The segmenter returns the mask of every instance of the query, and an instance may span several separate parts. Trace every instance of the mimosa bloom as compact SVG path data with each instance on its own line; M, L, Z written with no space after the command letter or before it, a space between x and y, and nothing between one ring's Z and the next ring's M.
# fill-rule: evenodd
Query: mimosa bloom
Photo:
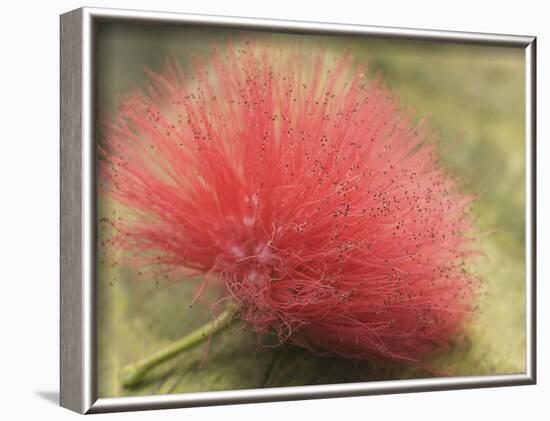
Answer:
M207 60L197 57L185 72L173 59L161 73L149 71L150 85L146 91L135 91L122 99L118 112L106 125L100 153L101 190L127 209L123 219L109 219L117 231L110 241L125 252L130 263L166 272L184 268L221 279L228 295L238 304L240 317L258 332L275 331L281 342L289 341L317 352L352 358L388 358L418 361L447 348L450 340L460 334L475 301L476 281L465 268L471 252L471 223L467 208L472 198L461 193L439 162L431 132L407 113L380 80L366 77L364 66L355 64L350 54L332 57L324 51L293 52L259 42L212 50Z

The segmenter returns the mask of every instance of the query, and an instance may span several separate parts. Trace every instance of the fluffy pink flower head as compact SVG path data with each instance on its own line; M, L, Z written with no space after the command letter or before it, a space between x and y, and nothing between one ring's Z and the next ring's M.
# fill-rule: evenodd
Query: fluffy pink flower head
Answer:
M476 288L474 278L465 270L471 226L466 207L471 199L460 193L440 165L430 132L401 107L380 80L367 78L364 66L355 65L350 54L332 58L324 51L293 52L259 42L212 50L207 60L196 57L187 73L173 60L159 73L149 71L150 86L125 96L115 117L106 126L100 157L101 189L127 209L127 217L120 221L110 220L118 232L110 241L127 252L132 264L153 266L165 272L184 268L215 276L224 283L227 294L238 304L240 317L258 332L275 331L281 342L287 340L317 352L362 359L381 357L416 361L447 348L450 340L462 331L465 318L471 311Z

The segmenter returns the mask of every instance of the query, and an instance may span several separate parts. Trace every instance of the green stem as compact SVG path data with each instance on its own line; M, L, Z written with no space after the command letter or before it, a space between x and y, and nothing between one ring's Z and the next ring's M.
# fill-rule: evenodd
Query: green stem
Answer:
M148 357L134 364L124 367L122 371L122 382L125 387L134 386L141 382L146 373L158 365L174 357L180 353L193 347L198 345L210 337L221 331L232 323L234 319L233 314L235 309L235 305L230 305L226 310L214 319L178 340Z

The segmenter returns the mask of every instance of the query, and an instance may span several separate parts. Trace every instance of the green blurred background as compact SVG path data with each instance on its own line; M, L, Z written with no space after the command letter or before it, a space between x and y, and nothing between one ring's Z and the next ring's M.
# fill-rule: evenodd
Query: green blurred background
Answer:
M448 168L461 179L464 190L479 195L473 207L482 234L479 246L483 254L472 269L487 280L480 302L480 312L470 327L467 340L448 353L433 358L433 370L314 356L299 348L287 345L273 348L260 347L255 336L238 324L214 337L206 357L204 345L192 350L153 370L139 387L128 389L122 387L119 376L122 367L154 352L209 320L211 316L208 305L189 306L192 294L199 280L191 279L172 284L158 279L137 281L135 269L99 263L98 292L99 330L98 334L99 396L104 397L336 383L453 375L480 375L525 372L525 134L524 54L521 49L354 37L270 34L262 34L205 28L184 28L148 25L105 23L97 28L97 101L99 114L104 115L114 110L121 95L145 83L144 66L159 70L168 54L174 55L185 65L191 53L208 51L212 44L222 45L229 37L234 41L261 35L280 45L297 45L305 49L317 46L335 50L350 49L359 60L367 59L372 73L379 72L405 106L412 106L420 117L426 117L440 136L440 154ZM99 218L111 212L114 204L99 195Z

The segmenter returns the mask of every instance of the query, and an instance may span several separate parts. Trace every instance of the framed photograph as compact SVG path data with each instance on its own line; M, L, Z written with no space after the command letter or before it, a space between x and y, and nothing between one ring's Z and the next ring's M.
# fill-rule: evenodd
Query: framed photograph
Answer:
M61 405L77 412L88 413L532 384L536 383L535 248L536 41L535 37L87 8L61 15Z

